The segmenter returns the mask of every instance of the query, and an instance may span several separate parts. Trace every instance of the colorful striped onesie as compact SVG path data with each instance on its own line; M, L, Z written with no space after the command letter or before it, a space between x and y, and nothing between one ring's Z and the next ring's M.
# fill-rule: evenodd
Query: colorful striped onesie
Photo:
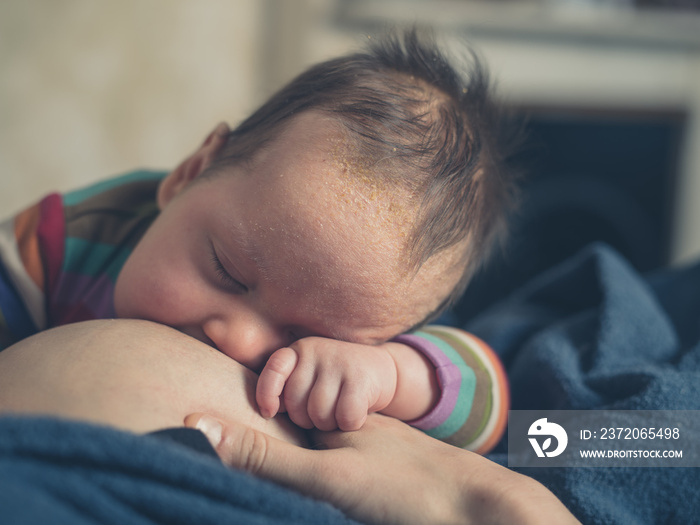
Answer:
M62 195L54 193L0 225L0 349L37 332L59 325L86 320L114 317L113 296L116 280L131 251L158 214L155 198L158 184L166 172L137 171ZM430 413L410 424L439 439L483 454L492 448L504 433L508 402L507 381L499 360L486 344L464 331L440 326L428 326L424 330L399 336L395 339L422 352L435 365L441 392L438 403Z

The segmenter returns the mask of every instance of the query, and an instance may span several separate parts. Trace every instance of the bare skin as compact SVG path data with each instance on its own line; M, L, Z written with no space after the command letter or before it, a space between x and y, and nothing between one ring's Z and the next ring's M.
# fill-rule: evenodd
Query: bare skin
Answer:
M284 416L273 419L263 419L254 407L255 374L207 345L167 327L146 321L126 320L104 320L79 323L49 330L26 339L0 352L0 413L44 414L104 424L139 433L180 426L185 416L193 411L207 411L296 444L305 444L304 434Z

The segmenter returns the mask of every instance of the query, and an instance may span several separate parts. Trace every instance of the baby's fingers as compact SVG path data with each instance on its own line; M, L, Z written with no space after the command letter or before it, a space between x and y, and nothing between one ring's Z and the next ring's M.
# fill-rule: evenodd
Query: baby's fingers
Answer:
M338 427L344 431L352 431L359 430L364 424L368 415L368 405L366 397L363 393L345 382L340 392L335 410L335 417Z
M266 418L270 418L276 415L280 410L280 400L285 384L296 367L298 360L298 355L293 349L286 347L275 351L268 360L258 379L256 391L256 400L262 416Z
M316 428L323 431L329 431L337 429L338 425L335 415L340 386L336 380L321 375L317 379L310 392L307 406L308 416Z
M309 429L314 427L314 423L310 418L308 412L308 402L310 393L316 380L316 376L314 367L299 365L290 377L285 386L283 395L283 399L287 414L292 421L297 425L303 428Z

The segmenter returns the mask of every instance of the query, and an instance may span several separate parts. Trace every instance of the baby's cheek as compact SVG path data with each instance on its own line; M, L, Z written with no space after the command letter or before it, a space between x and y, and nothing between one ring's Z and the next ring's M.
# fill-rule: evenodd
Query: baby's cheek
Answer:
M114 305L117 317L142 319L163 322L162 316L172 310L174 305L178 304L177 296L178 291L168 268L163 268L153 264L142 264L137 260L127 262L118 279L115 289Z
M149 286L145 286L141 294L141 301L137 307L141 309L147 319L160 322L175 327L190 320L192 307L197 295L192 284L181 280L176 276L169 277L168 274L162 274L149 283Z

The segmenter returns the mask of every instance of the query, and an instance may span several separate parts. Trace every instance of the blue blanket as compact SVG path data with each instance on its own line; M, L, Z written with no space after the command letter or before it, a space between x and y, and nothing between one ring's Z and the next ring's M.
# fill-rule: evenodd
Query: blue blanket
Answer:
M700 264L641 276L617 254L604 245L593 245L574 258L546 272L505 300L471 321L466 328L490 343L503 358L511 382L512 410L648 409L700 410ZM554 492L584 524L683 524L700 523L700 468L529 468L520 471L539 480ZM503 442L491 459L506 464L505 446Z
M226 524L354 524L328 504L315 501L242 472L225 468L217 459L174 442L150 435L139 436L97 426L45 418L0 417L0 523L11 525L67 525Z
M700 409L700 265L642 277L609 248L595 245L568 262L550 270L470 322L466 328L486 340L502 355L510 376L514 409ZM0 417L0 520L4 523L27 525L50 523L75 525L120 524L325 523L352 523L334 508L235 470L226 469L215 459L181 445L150 436L137 436L91 425L49 419ZM666 468L612 469L557 469L525 470L548 487L586 524L700 523L697 493L700 483L700 469ZM507 462L504 442L490 458L501 463Z

